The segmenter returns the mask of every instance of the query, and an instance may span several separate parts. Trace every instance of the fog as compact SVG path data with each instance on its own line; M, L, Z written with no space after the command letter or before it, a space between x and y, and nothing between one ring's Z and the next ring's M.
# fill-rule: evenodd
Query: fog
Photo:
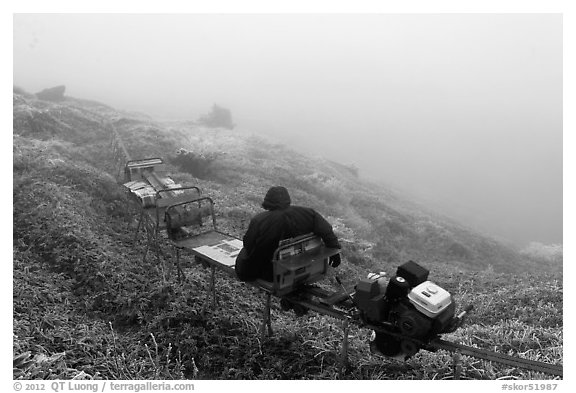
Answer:
M558 14L249 14L226 15L82 14L15 14L14 19L14 84L32 92L64 83L68 96L96 100L118 108L143 112L158 118L196 119L215 103L230 109L239 132L254 132L271 135L301 150L347 164L355 164L364 178L378 180L418 201L473 228L523 246L529 242L562 243L562 16Z

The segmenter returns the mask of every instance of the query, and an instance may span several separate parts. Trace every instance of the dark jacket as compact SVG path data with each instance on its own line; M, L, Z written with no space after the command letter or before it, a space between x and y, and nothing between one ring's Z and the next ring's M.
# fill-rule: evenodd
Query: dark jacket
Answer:
M318 213L311 208L296 206L288 206L284 203L279 206L272 206L272 210L263 212L252 218L247 231L243 239L243 243L245 250L246 261L242 261L242 266L237 261L237 272L240 279L248 282L259 277L272 282L272 260L274 252L278 247L279 241L285 239L302 235L312 232L321 237L327 247L336 248L341 248L337 238L333 232L332 226ZM263 206L267 203L266 199ZM264 207L270 208L270 205Z

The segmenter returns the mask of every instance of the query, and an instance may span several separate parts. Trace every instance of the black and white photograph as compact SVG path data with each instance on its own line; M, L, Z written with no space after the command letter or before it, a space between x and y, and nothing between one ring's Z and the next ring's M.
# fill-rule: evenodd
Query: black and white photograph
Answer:
M12 112L6 121L12 123L12 264L4 276L12 275L12 391L208 391L224 381L237 381L244 389L322 389L325 384L294 384L301 380L323 381L342 392L354 389L335 381L365 381L371 388L393 388L385 381L412 380L438 392L450 380L490 383L491 390L559 390L564 380L563 164L565 19L562 10L465 12L456 8L434 12L369 10L334 12L329 8L278 12L262 10L185 11L125 7L14 10L12 14ZM265 386L246 383L254 380L268 381Z

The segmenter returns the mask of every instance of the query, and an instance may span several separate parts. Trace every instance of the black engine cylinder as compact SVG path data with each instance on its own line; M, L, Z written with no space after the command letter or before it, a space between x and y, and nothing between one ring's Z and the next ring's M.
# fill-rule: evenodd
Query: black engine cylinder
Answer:
M399 299L406 298L411 288L409 283L404 278L399 276L394 276L389 282L387 286L385 294L387 299L390 301L395 301Z

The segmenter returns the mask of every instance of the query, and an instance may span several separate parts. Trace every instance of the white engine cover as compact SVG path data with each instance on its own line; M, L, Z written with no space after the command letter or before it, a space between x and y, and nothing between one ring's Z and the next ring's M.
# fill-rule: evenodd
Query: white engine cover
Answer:
M437 285L430 281L425 281L412 289L408 295L409 301L422 313L431 318L434 318L444 311L452 302L450 293Z

